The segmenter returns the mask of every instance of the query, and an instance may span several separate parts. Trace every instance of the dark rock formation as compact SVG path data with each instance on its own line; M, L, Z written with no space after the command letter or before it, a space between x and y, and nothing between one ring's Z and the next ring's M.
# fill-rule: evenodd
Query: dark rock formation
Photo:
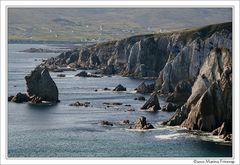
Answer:
M90 102L86 102L82 103L78 101L77 102L69 104L70 106L74 106L79 107L80 106L89 107L90 106Z
M25 76L26 83L27 87L27 91L29 96L31 99L31 100L36 97L37 97L38 102L41 101L58 102L58 89L55 83L52 79L47 69L39 67L36 67L31 73L30 75Z
M13 98L14 96L9 96L8 99L9 103Z
M145 97L141 96L134 98L134 100L145 101L146 100Z
M75 76L82 77L87 77L88 75L89 74L85 71L81 71L81 72L75 75Z
M110 102L103 102L104 105L122 105L122 103L116 102L108 103Z
M75 75L75 76L82 77L89 77L98 78L103 77L98 75L88 73L85 71L81 71L81 72Z
M125 124L129 124L129 120L123 120L122 123Z
M106 75L109 75L117 73L116 72L115 67L114 69L114 65L109 65L107 66L102 69L102 73Z
M105 88L102 90L106 91L111 90L109 88Z
M151 111L156 111L160 109L161 109L159 104L158 97L156 92L154 92L146 102L141 108L142 109L148 110Z
M151 93L155 90L154 89L155 84L146 85L143 81L135 90L139 93Z
M66 77L66 75L64 74L58 74L57 77Z
M126 88L120 84L118 86L113 89L113 91L126 91Z
M142 116L136 120L132 126L130 126L130 129L154 129L154 127L149 123L147 123L146 118L147 117Z
M101 120L101 125L106 126L113 126L113 123L109 122L110 121L103 120L102 122Z
M30 100L29 96L25 93L17 93L17 95L13 97L11 97L12 99L10 101L18 103L28 102Z
M221 126L212 131L212 135L216 135L225 140L226 141L231 141L232 139L232 133L231 135L232 131L232 125L228 124L225 122L223 122Z
M212 131L213 136L214 135L218 135L218 136L222 135L226 135L228 131L227 128L226 124L224 121L223 124L219 127Z
M172 112L177 111L175 110L179 107L178 106L171 104L173 103L169 103L167 104L164 106L163 106L161 110L164 111L168 112Z
M179 82L176 86L173 93L165 100L168 102L172 102L176 103L181 104L181 105L185 103L191 94L193 92L191 91L192 85L189 81L183 80Z

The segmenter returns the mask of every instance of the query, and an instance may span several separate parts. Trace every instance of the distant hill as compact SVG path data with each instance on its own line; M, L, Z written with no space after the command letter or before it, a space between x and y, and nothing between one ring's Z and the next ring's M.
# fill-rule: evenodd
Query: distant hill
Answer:
M134 35L150 33L170 31L181 28L187 28L195 26L200 26L217 23L232 21L231 9L210 9L206 8L178 9L169 8L153 9L139 9L127 8L123 9L119 8L115 9L111 8L110 9L96 8L66 9L62 8L58 9L48 8L30 9L22 9L12 8L8 10L9 41L17 41L21 42L26 41L44 41L48 42L52 41L67 42L80 42L91 41L93 42L118 39Z

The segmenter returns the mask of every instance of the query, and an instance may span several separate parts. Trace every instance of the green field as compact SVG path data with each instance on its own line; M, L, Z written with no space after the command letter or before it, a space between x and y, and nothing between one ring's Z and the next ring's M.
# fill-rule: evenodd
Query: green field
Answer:
M8 12L8 37L9 41L47 41L86 42L86 41L99 42L109 40L115 40L135 35L170 31L181 28L188 28L194 26L200 26L217 23L232 21L231 17L231 9L167 9L134 9L130 8L120 9L121 8L115 9L84 8L78 9L54 9L50 8L40 9L24 9L10 8Z

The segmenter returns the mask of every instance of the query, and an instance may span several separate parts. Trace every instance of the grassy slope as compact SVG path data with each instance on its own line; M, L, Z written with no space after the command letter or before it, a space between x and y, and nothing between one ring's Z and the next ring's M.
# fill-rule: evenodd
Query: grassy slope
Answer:
M143 38L154 37L167 36L171 35L175 33L179 33L181 34L179 39L183 41L184 42L186 42L190 40L194 40L197 37L201 37L199 38L205 39L211 36L214 32L219 31L223 29L228 29L226 30L232 31L232 22L227 22L225 23L215 24L204 26L196 27L185 29L180 30L171 32L164 33L150 34L139 35L133 36L124 39L139 38L145 37ZM113 41L98 43L97 46L112 45L116 43L116 40L111 40Z
M32 40L57 41L79 41L87 39L96 39L101 38L109 40L113 40L146 33L158 32L160 28L163 29L173 29L180 28L203 25L221 22L231 21L231 9L9 9L9 39L16 40L29 40L32 35ZM100 31L100 26L103 26L103 31ZM150 31L146 28L149 26L151 27ZM135 33L131 33L133 29ZM51 28L52 32L49 32Z

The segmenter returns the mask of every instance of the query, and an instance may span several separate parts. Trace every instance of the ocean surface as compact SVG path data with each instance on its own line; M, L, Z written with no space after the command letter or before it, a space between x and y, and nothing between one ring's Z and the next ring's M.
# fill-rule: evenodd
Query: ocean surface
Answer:
M185 128L161 126L160 123L170 117L174 113L164 112L160 111L156 113L145 112L140 109L144 102L133 99L141 94L134 93L134 89L143 81L126 77L117 76L97 78L82 78L73 76L81 71L69 71L64 73L67 77L57 77L57 73L50 73L59 90L59 99L62 101L56 105L50 106L42 106L32 105L25 103L19 104L8 102L8 157L111 157L212 157L232 157L232 146L218 139L211 136L200 136L189 133ZM24 77L28 74L44 59L56 56L60 53L28 53L19 51L32 48L62 49L61 45L17 44L9 44L8 53L8 96L14 95L19 92L26 92L26 87ZM128 129L129 125L122 124L122 120L129 120L132 124L139 116L145 116L148 122L152 123L156 129L145 131L136 131ZM118 85L119 83L128 88L126 92L103 91L105 87L112 89ZM90 107L73 107L68 105L77 101L90 102ZM119 102L124 104L111 107L107 107L103 102ZM113 122L114 126L103 126L99 123L103 120L107 120ZM166 104L163 98L159 97L161 107ZM129 110L128 103L137 111L130 112ZM148 99L150 95L142 95Z

